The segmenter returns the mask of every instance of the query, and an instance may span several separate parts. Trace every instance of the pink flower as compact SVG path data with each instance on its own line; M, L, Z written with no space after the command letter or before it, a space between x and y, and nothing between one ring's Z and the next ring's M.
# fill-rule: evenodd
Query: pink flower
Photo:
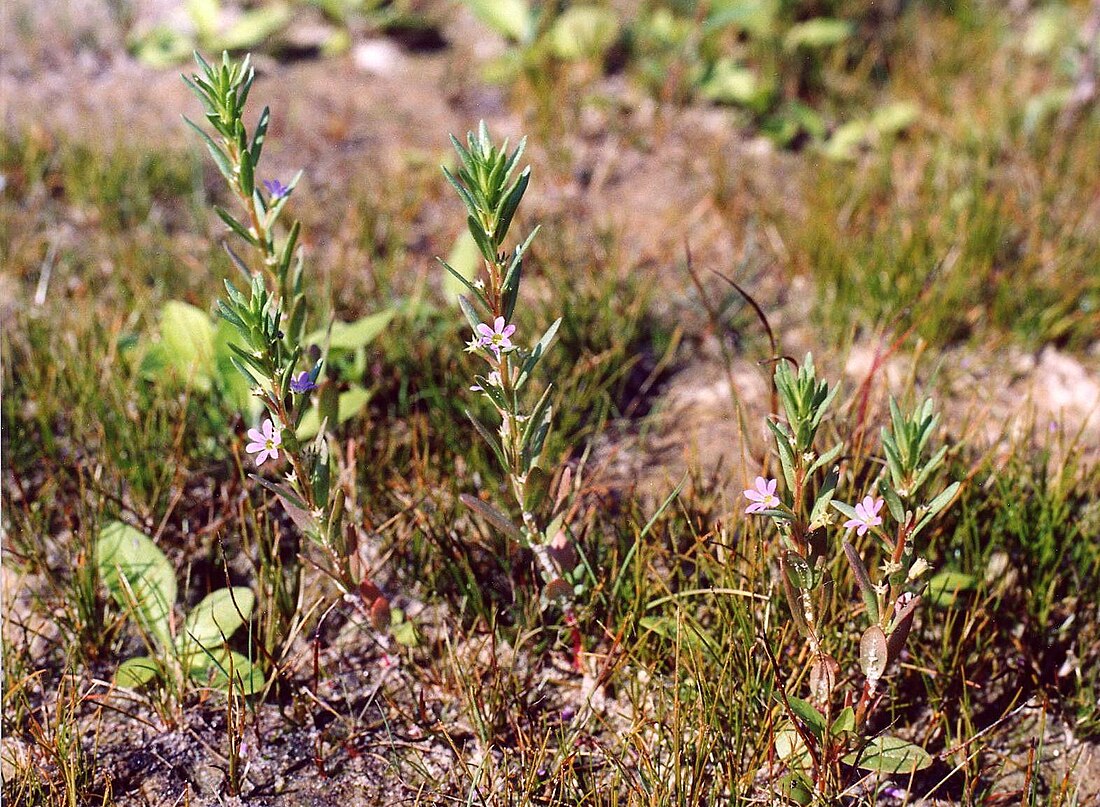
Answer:
M504 317L497 317L492 328L484 323L478 323L477 332L479 336L479 343L493 352L499 360L502 351L513 349L513 344L509 337L517 330L514 324L506 324Z
M883 524L883 518L877 515L884 503L884 499L867 496L855 506L856 517L845 522L844 527L848 529L857 528L857 535L862 536L871 528Z
M252 441L245 446L246 453L255 454L256 466L262 465L268 459L278 459L278 449L281 444L281 435L270 418L266 418L260 429L251 428L248 432L248 437Z
M766 480L759 476L755 478L754 488L744 490L744 496L752 502L745 511L748 515L778 508L781 504L781 500L775 495L777 484L777 479Z

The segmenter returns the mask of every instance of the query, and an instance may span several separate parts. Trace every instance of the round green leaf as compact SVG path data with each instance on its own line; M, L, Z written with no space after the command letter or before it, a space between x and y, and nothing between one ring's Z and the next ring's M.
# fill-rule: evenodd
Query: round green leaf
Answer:
M928 583L928 598L934 605L942 607L949 607L954 605L960 593L973 589L976 583L976 579L973 575L949 571L942 571L934 576Z

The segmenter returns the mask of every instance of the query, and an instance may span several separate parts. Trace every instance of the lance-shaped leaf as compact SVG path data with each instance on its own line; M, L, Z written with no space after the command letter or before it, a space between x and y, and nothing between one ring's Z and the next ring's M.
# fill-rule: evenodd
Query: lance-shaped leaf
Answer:
M270 108L265 105L258 119L254 132L250 148L253 165L258 165L265 140L270 118Z
M524 472L529 471L540 455L552 422L552 408L549 403L550 395L553 385L549 385L544 392L528 419L523 432L521 442L522 463Z
M826 719L809 701L793 696L786 696L786 703L792 713L798 717L804 725L818 737L822 737L826 733L828 726Z
M540 229L537 225L522 244L516 248L511 262L503 280L501 294L505 319L510 321L517 302L521 279L523 258L531 242Z
M483 307L486 312L491 312L491 307L483 292L460 272L451 266L444 260L437 258L440 264L446 269L450 276L470 292L474 299L478 301ZM478 315L471 305L469 309L474 310L473 321L473 328L480 321ZM459 295L460 302L464 295ZM471 317L467 315L468 321Z
M465 414L474 426L477 431L492 449L502 467L507 468L508 464L499 440L471 413L465 409Z
M816 527L822 525L839 481L839 467L834 467L826 477L818 493L811 512L810 525Z
M252 234L228 212L222 207L215 205L214 209L216 213L229 228L231 230L253 247L259 247L260 244L256 237Z
M464 295L460 295L458 299L460 308L462 311L475 336L477 335L480 322L477 312L468 298Z
M910 537L914 537L920 532L942 511L952 502L961 485L956 481L949 486L937 496L927 506L927 508L912 532Z
M247 150L242 150L239 157L240 169L240 188L243 195L248 198L252 197L255 188L254 181L254 167L252 159Z
M202 139L206 145L214 161L220 172L227 181L233 182L233 171L228 157L223 151L204 130L185 116L182 118ZM188 79L184 80L191 83Z
M519 541L522 537L521 531L507 516L489 504L474 496L467 494L461 494L459 498L462 503L479 515L510 538Z
M871 623L878 623L880 616L878 605L878 598L866 568L857 551L851 543L844 541L843 548L862 596L865 606L868 618Z
M554 341L562 320L559 316L550 326L522 363L520 372L515 387L517 391L522 388L541 359Z
M780 425L775 423L770 418L765 421L775 436L785 482L788 491L795 490L794 455L787 435Z
M526 167L521 173L506 194L499 210L493 234L494 240L498 243L503 241L516 211L529 183L530 175L530 168Z
M921 596L913 596L894 618L887 641L889 661L894 661L898 659L905 645L913 623L915 612L921 601Z
M879 488L884 498L888 508L892 516L898 524L906 524L907 520L904 507L897 493L892 486L885 479L881 479L879 484Z
M820 468L824 467L833 462L843 449L843 443L840 443L835 446L824 453L811 465L806 474L811 475Z
M315 535L320 526L307 508L307 506L297 494L284 485L272 482L257 475L249 474L251 478L275 495L282 505L293 522L307 535Z
M496 262L496 257L495 246L491 240L491 234L487 233L479 221L473 216L469 216L467 220L467 227L482 255L488 262Z
M456 179L446 166L441 166L443 172L446 178L455 189L466 207L469 217L476 217L479 212L479 207L465 186ZM460 144L455 147L461 149Z
M791 614L792 620L802 636L808 638L813 637L813 632L805 617L803 595L792 583L786 559L781 557L780 563L781 569L781 581Z

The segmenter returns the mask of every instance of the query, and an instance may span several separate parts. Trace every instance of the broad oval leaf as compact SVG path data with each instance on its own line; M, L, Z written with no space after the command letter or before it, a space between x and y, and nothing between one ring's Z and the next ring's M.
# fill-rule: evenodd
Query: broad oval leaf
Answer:
M860 644L860 663L862 671L867 678L873 680L879 680L885 671L888 659L888 648L887 639L883 630L877 625L872 625L863 634Z
M599 58L615 43L619 33L619 23L617 15L611 10L594 6L574 6L569 8L558 17L549 33L549 42L556 56L562 59L575 61Z
M833 46L841 43L848 39L853 33L853 25L846 20L832 18L818 17L794 24L788 30L784 40L784 47L789 50L794 50L800 47L813 48L821 48Z
M962 592L972 590L976 584L976 578L972 575L950 571L942 571L937 574L929 581L927 597L935 605L941 607L948 607L953 606Z
M201 683L207 683L213 688L227 692L231 690L237 695L253 695L264 687L265 679L262 669L242 654L235 651L227 653L223 650L209 655L204 654L207 663L192 667L191 677Z
M864 770L887 774L908 774L929 767L933 761L931 755L921 747L913 743L891 736L873 737L861 751L850 753L842 759L845 764L854 765Z
M178 375L180 381L195 389L206 391L210 389L215 367L215 334L214 325L207 313L196 307L178 300L170 300L163 306L160 318L161 343L164 347L164 359L169 367Z
M114 678L115 684L120 687L135 689L140 688L158 676L160 672L159 664L148 655L129 659L121 663L117 669Z
M174 570L166 557L150 538L134 528L121 522L113 521L102 528L96 546L99 575L118 604L138 620L142 627L166 644L170 638L169 617L177 596L177 585Z
M258 420L263 407L258 397L252 394L251 385L244 375L234 366L233 360L234 354L228 345L242 341L235 327L219 316L214 335L214 348L217 383L225 399L233 409L245 415L250 422Z
M183 652L197 650L196 644L209 650L220 648L250 616L255 604L255 596L250 588L245 587L222 588L209 594L192 609L185 621L184 630L178 640Z
M465 0L465 4L480 19L499 33L520 42L528 41L534 30L534 19L527 0Z
M372 396L373 392L357 385L339 395L337 410L337 421L340 425L358 414L366 405ZM317 408L311 408L302 418L295 435L300 440L307 440L316 436L320 427L320 418ZM329 423L329 429L333 428L335 424Z
M334 349L355 350L364 347L383 333L398 311L392 308L368 315L352 322L337 321L333 323L329 337L329 347ZM308 336L305 341L312 344L324 344L327 329L319 329Z

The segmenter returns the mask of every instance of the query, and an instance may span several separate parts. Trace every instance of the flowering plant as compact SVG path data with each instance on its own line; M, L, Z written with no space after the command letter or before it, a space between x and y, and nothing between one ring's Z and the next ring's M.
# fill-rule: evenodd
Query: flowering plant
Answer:
M257 180L270 118L270 110L264 107L250 133L244 122L245 106L256 75L248 57L238 62L223 54L220 65L211 65L195 53L200 72L183 78L202 103L211 133L188 119L187 123L199 134L240 207L239 217L216 205L214 210L228 228L250 250L242 256L226 243L226 252L248 282L245 292L226 280L226 296L217 302L218 314L234 328L236 339L229 344L232 362L266 412L258 428L249 429L245 449L258 467L287 461L281 482L254 475L255 480L274 495L303 534L321 548L325 563L321 566L345 593L358 590L362 569L353 569L350 544L344 530L345 492L333 482L338 476L325 432L355 408L344 403L352 397L360 407L368 397L357 389L338 395L332 383L320 377L327 350L356 350L382 330L393 312L382 312L351 324L329 321L327 329L307 333L308 313L303 255L298 247L301 222L295 221L284 232L279 221L301 178L300 171L286 184L277 179ZM281 611L286 622L297 618L298 567L294 557L281 559L276 535L260 547L261 603L268 601Z
M927 751L914 744L889 735L868 736L869 718L882 699L880 681L904 648L924 589L928 563L915 553L915 538L950 504L959 488L958 481L928 499L920 491L944 460L946 446L927 459L924 454L938 419L929 400L906 416L891 399L891 424L880 434L887 470L854 507L834 498L841 479L841 468L833 463L841 456L843 442L817 455L814 439L838 388L817 379L812 357L808 354L795 375L786 361L779 364L773 377L786 420L767 420L776 444L785 491L778 493L779 480L759 477L743 495L751 502L744 512L769 518L780 534L779 578L796 628L810 646L809 699L800 698L779 684L779 697L789 719L776 734L775 747L788 770L783 782L783 791L793 802L808 804L814 796L830 797L839 792L851 767L882 773L911 773L932 763ZM842 667L826 646L832 583L827 572L833 509L847 518L842 528L860 538L870 533L886 554L875 582L858 548L846 538L840 544L863 600L866 627L859 644L859 663L864 678L859 691L838 692ZM885 504L890 524L880 514Z
M549 596L567 598L575 593L578 584L558 559L565 518L560 514L541 525L534 512L546 487L547 474L543 466L543 452L552 423L551 383L540 392L530 392L534 371L554 341L562 319L556 319L530 349L512 341L518 330L512 320L518 303L524 260L538 227L510 251L504 248L508 230L531 178L529 166L512 179L524 149L524 140L509 154L507 139L500 148L493 144L483 121L476 136L470 132L465 147L454 137L450 138L461 162L457 176L444 167L444 173L466 207L468 229L483 260L484 275L471 280L441 260L442 265L466 289L458 301L472 331L466 350L482 360L484 369L475 375L471 390L482 394L494 408L500 423L495 433L467 410L471 423L493 452L505 472L515 504L521 514L520 525L493 506L474 496L463 496L463 502L509 536L533 551Z

